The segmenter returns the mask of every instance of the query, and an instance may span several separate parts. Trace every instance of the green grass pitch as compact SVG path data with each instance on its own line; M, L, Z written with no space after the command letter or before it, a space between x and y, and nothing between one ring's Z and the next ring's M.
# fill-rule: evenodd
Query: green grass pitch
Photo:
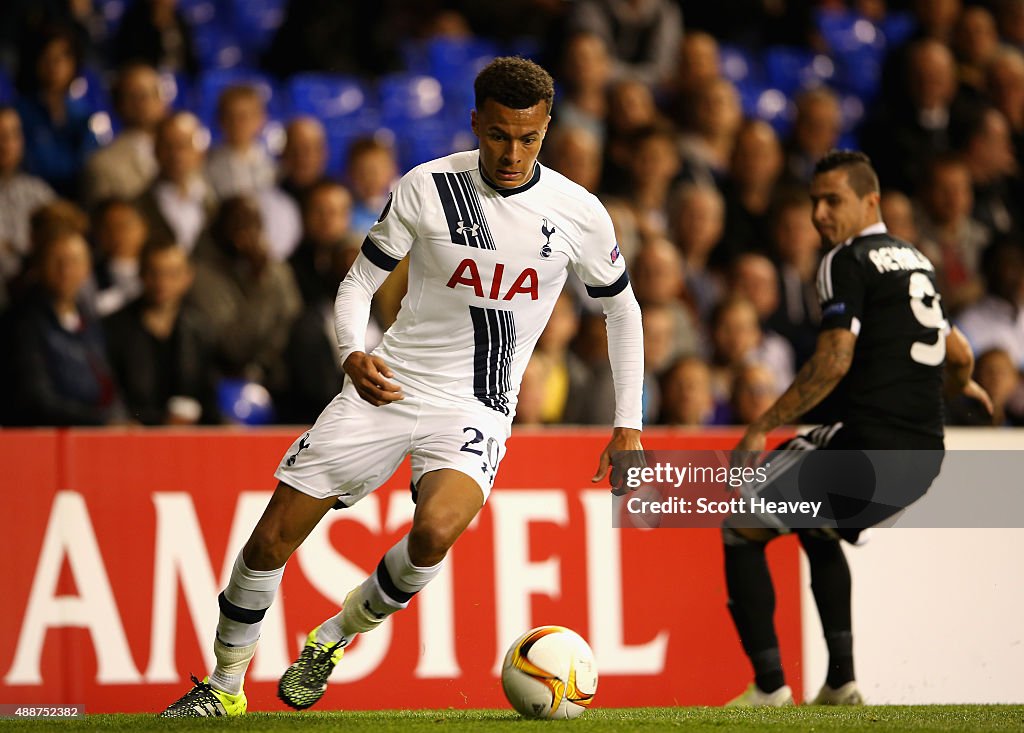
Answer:
M593 709L574 721L528 721L509 711L479 710L269 713L253 713L236 719L166 720L139 714L90 715L78 721L48 720L0 722L0 730L89 731L121 731L130 732L203 730L254 731L261 733L285 733L329 730L408 733L451 730L482 731L572 730L580 733L677 730L728 732L851 731L1024 731L1024 705L939 705L933 706L869 706L845 708L801 707L782 709L665 708Z

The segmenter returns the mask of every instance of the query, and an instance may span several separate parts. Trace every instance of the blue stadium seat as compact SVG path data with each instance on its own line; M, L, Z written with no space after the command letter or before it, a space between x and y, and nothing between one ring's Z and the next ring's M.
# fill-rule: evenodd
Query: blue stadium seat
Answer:
M369 90L358 79L348 76L320 73L306 73L293 76L288 83L288 90L291 97L293 111L297 114L306 114L315 116L326 122L359 114L372 105Z
M0 103L5 104L9 104L13 102L16 95L15 89L12 81L5 68L0 64Z
M910 12L889 12L881 24L881 28L887 48L891 49L901 45L908 41L917 29L916 21Z
M854 93L866 100L873 98L879 87L883 62L888 46L887 35L875 24L853 11L820 11L815 15L818 29L829 48L836 63L836 86L847 92ZM898 36L907 32L906 21L890 20L893 25L893 35Z
M791 98L780 89L768 87L762 90L756 99L753 116L771 124L780 138L785 138L790 132L795 115L795 106Z
M333 174L340 174L345 168L347 148L357 138L375 133L380 124L380 115L371 92L359 79L347 76L316 73L310 73L293 76L287 85L293 114L311 115L320 119L326 129L330 153L328 168Z
M100 112L109 112L111 108L111 103L106 84L98 71L90 67L84 67L78 77L72 81L69 92L72 98L83 103L90 114Z
M288 0L234 0L231 5L231 14L234 27L243 46L252 52L260 52L266 49L283 20Z
M233 30L217 23L212 22L193 27L193 38L196 53L200 67L204 69L231 69L241 66L245 56L242 46Z
M425 46L427 74L438 80L447 99L469 110L473 104L473 82L478 72L499 54L499 48L494 42L484 39L457 39L437 38L428 41Z
M219 16L223 14L218 2L214 0L177 0L177 7L187 23L194 28L200 26L219 20Z
M243 379L232 378L220 380L217 385L217 396L218 406L223 417L231 423L254 426L271 424L277 416L270 393L266 388L255 382L250 382Z
M746 49L737 45L722 44L719 49L722 76L738 87L749 84L755 85L761 83L762 79L760 65L753 55Z
M399 73L386 76L380 79L377 87L380 103L382 122L387 126L439 116L444 108L445 99L440 82L433 76Z
M835 65L829 57L807 49L781 46L767 48L764 54L764 67L768 86L782 91L787 96L792 96L804 89L831 83L835 74Z

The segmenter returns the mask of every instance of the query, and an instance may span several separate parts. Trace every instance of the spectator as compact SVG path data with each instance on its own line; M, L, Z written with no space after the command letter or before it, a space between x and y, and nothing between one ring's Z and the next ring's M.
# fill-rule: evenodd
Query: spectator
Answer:
M121 388L127 410L131 418L144 425L182 425L219 422L216 400L212 341L193 311L184 305L184 298L193 281L193 268L185 251L178 245L166 242L148 247L141 256L141 275L144 286L143 295L103 321L111 363Z
M996 107L1003 114L1009 124L1014 145L1016 159L1020 161L1024 160L1024 53L1017 49L1003 48L996 55L987 72L987 93Z
M965 8L958 19L953 35L952 43L959 65L959 78L961 83L979 93L984 90L986 69L998 51L999 39L994 18L988 9L978 6Z
M933 41L946 46L952 42L955 28L962 11L962 0L913 0L912 10L917 27L915 32L905 44L890 51L886 57L883 68L882 79L882 95L885 106L894 108L903 102L906 92L904 85L908 75L909 59L921 41Z
M962 118L954 144L962 154L973 184L973 217L997 236L1021 232L1024 221L1024 189L1021 185L1019 164L1015 158L1009 125L1005 117L995 108L986 106L977 108Z
M518 427L540 427L543 423L544 405L550 368L549 359L542 352L533 352L525 368L517 400L513 422Z
M52 189L40 178L24 173L20 169L24 152L24 139L19 115L13 107L0 106L0 282L9 280L21 272L24 260L30 252L29 220L33 211L52 200L55 195Z
M141 272L141 254L148 237L146 222L134 204L125 199L108 199L97 207L93 217L93 243L98 254L94 275L96 289L95 308L98 316L105 317L118 310L141 294L143 287Z
M568 348L579 327L579 317L576 304L570 290L565 288L556 301L550 318L538 341L536 351L546 358L548 367L543 385L543 400L541 408L541 420L547 424L569 423L578 424L587 422L589 394L589 372L582 360Z
M610 424L614 417L614 385L608 359L608 345L604 314L600 312L583 312L580 317L578 331L573 343L573 351L589 370L590 395L586 409L586 417L581 421L585 424L602 425Z
M273 185L276 180L276 166L263 145L261 136L267 121L265 101L256 87L242 84L228 87L220 95L217 105L217 118L224 140L223 144L213 147L208 156L206 166L206 175L217 197L222 199L241 194L252 194Z
M704 31L693 31L686 33L681 42L677 58L676 74L670 79L669 92L675 103L677 114L682 112L680 105L688 104L688 100L699 88L721 77L719 49L718 43L714 37Z
M679 189L675 196L675 207L672 230L675 237L675 243L683 261L685 288L691 299L702 322L707 322L715 305L721 296L721 285L718 278L709 269L710 256L720 240L724 230L725 214L725 204L722 196L716 188L704 185L686 184Z
M78 192L79 174L88 157L99 145L89 125L89 111L83 103L70 95L71 84L80 71L81 51L77 36L67 27L50 27L28 38L19 59L17 82L20 95L16 104L25 136L25 170L47 181L60 195L73 198Z
M671 242L663 238L652 238L642 245L631 266L632 282L638 301L643 308L664 307L672 314L672 341L675 353L684 354L703 353L703 341L699 326L684 302L685 284L682 260Z
M900 191L890 189L885 191L881 194L880 205L880 213L889 233L894 237L910 243L920 243L920 238L914 216L913 204L909 198Z
M141 63L131 63L120 71L112 87L112 99L115 111L122 127L121 131L109 145L97 151L89 159L84 170L82 192L85 203L90 207L105 199L113 197L133 199L141 195L157 173L157 164L154 152L154 132L157 125L166 115L167 105L163 97L159 76L153 68Z
M138 0L127 6L112 45L114 63L118 66L131 62L142 62L162 71L194 77L199 69L193 43L191 30L177 9L177 0Z
M668 304L649 304L642 308L642 313L644 336L644 372L642 405L644 424L652 424L656 422L661 412L661 400L660 377L667 366L679 356L693 354L681 350L677 341L675 309Z
M301 213L291 197L276 187L276 164L266 151L262 139L262 133L267 121L265 101L259 88L248 85L235 85L224 90L218 100L218 122L224 137L224 143L212 149L207 160L206 175L218 199L245 194L255 198L260 208L270 256L277 261L285 261L294 250L302 234Z
M842 111L836 94L826 87L817 87L800 92L795 100L796 114L792 133L785 145L785 175L788 180L804 186L809 185L815 164L838 144L843 126Z
M712 359L712 389L717 402L724 403L728 401L732 392L734 378L740 368L751 363L762 363L772 371L781 390L790 383L794 374L792 350L781 337L766 338L760 326L756 309L752 303L741 295L729 295L715 310L711 323Z
M233 197L223 202L212 227L212 244L209 255L198 260L192 299L204 321L211 329L220 366L227 376L240 377L260 383L273 393L281 393L286 378L283 355L291 325L301 308L301 298L288 265L270 259L257 201L249 197Z
M628 180L631 164L635 136L645 130L667 124L658 110L651 89L639 80L623 80L613 84L608 90L609 109L601 190L608 193L628 196Z
M767 252L770 240L770 211L776 187L782 173L784 161L781 147L773 128L761 120L748 120L740 128L736 137L730 165L731 176L724 188L726 207L726 222L721 244L712 253L713 264L718 267L724 267L742 252Z
M947 312L955 313L981 296L982 288L979 275L980 256L991 240L991 232L971 216L973 196L968 168L959 157L948 155L937 158L931 163L925 185L920 196L921 205L918 211L917 227L921 238L917 247L935 264L937 279Z
M279 187L290 196L301 209L306 195L313 187L325 178L329 154L324 127L316 117L300 116L291 120L285 128L286 138L279 165Z
M684 178L705 185L714 185L720 188L728 172L738 131L743 121L742 110L738 91L727 79L717 79L706 82L696 90L685 120L684 130L679 140L684 164Z
M398 173L398 164L393 149L375 138L367 137L356 140L349 149L347 159L347 172L353 200L352 229L355 235L361 238L365 235L380 216Z
M642 231L664 235L668 230L668 208L671 187L680 167L672 129L650 127L640 131L633 137L630 147L632 153L629 160L629 191L628 200L635 212Z
M779 199L773 208L772 221L772 237L775 261L777 266L779 303L774 313L768 317L766 325L787 340L794 349L795 366L797 370L810 357L816 347L820 318L820 310L816 287L816 279L821 251L821 239L813 225L810 202L806 195L794 193Z
M40 231L36 253L38 284L12 314L12 340L6 349L13 378L12 393L16 423L26 425L102 425L124 420L124 415L106 355L103 334L99 322L85 306L81 298L90 273L90 258L88 245L80 233L67 225L53 222Z
M162 120L155 130L155 154L158 166L157 178L135 202L147 222L151 241L179 243L190 255L202 254L209 242L200 243L217 207L216 197L203 175L203 164L208 136L195 116L187 112L177 112Z
M329 271L321 272L320 289L313 300L307 300L301 314L291 327L285 357L288 375L287 399L283 403L281 417L286 421L302 424L311 424L330 400L341 390L344 377L338 349L334 323L334 301L340 281L344 278L359 252L358 247L347 246L336 241L322 255L329 258ZM380 342L383 332L374 313L375 303L372 308L365 338L367 348L372 349ZM331 190L326 182L314 188L308 203L312 206L315 198L322 198Z
M962 99L957 102L957 81L954 59L948 48L939 41L930 39L916 42L908 51L905 88L895 101L875 108L879 111L866 125L862 137L865 148L876 165L882 186L911 193L915 185L924 179L923 165L933 157L949 150L949 127L951 118L957 114L954 104L961 109L966 103Z
M303 212L304 236L288 261L304 303L309 306L319 303L327 293L332 301L339 282L334 251L344 245L350 229L352 202L351 196L346 188L338 183L325 179L312 187L306 197Z
M569 19L570 29L588 31L604 38L613 58L613 74L619 79L630 77L638 79L653 87L665 81L671 73L683 30L681 14L677 4L669 0L580 0Z
M1001 0L997 6L997 24L1003 41L1019 50L1024 52L1024 0Z
M608 90L611 79L611 62L605 41L598 34L581 32L572 35L566 42L563 54L561 82L564 89L563 98L558 107L556 123L560 126L583 128L595 138L600 146L604 146L608 108Z
M694 356L680 357L666 369L661 380L661 411L658 423L662 425L696 427L706 426L715 423L715 403L711 387L711 374L708 365L701 358Z
M741 367L735 377L730 403L731 413L730 420L733 425L749 425L760 417L774 402L781 393L778 383L771 371L764 365L753 363Z
M974 401L959 395L955 396L949 408L950 423L958 425L977 425L1020 426L1024 425L1024 404L1021 375L1009 354L1002 348L992 348L978 355L975 366L975 379L984 388L991 398L993 408L991 416Z
M984 252L982 264L986 289L985 295L977 302L963 311L957 319L957 324L969 341L975 353L981 353L993 348L1000 348L1007 352L1019 370L1024 370L1024 253L1018 243L1008 240L997 240Z
M599 185L603 161L601 145L597 137L583 127L567 126L563 124L554 129L549 135L542 152L547 154L547 164L591 193L596 193Z

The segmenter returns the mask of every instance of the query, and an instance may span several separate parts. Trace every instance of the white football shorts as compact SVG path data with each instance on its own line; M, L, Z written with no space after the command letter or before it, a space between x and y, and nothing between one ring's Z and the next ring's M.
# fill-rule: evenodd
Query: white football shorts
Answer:
M406 394L405 399L376 408L360 398L348 379L342 390L327 406L310 429L295 440L282 459L274 475L282 482L315 498L337 497L339 508L351 506L386 482L408 454L411 458L412 480L415 487L424 474L439 469L455 469L473 478L479 486L486 502L505 451L505 443L512 427L506 417L486 407L452 403L440 405Z

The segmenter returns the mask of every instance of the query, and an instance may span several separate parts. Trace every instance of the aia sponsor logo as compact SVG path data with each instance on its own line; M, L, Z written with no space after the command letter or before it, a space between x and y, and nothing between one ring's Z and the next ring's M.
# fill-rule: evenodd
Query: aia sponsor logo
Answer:
M513 278L509 277L507 281L512 283L505 290L505 264L496 263L492 277L487 286L486 294L477 264L473 259L467 258L460 262L447 283L447 287L454 288L463 286L472 288L477 297L495 300L511 301L516 295L529 295L531 300L538 300L538 272L532 268L526 268Z

